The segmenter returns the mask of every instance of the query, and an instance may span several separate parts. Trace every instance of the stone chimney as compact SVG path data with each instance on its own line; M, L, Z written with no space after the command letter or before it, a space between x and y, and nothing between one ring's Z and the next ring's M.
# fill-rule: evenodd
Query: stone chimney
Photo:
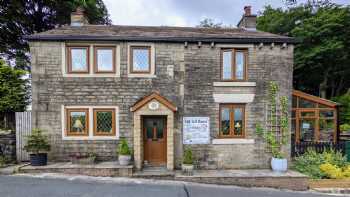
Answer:
M256 30L256 20L257 16L256 15L252 15L251 10L251 6L245 6L244 9L244 13L241 19L237 25L237 27L242 28L244 28L250 30Z
M79 6L80 7L77 7L76 11L71 13L71 26L82 26L88 24L88 21L84 15L84 14L85 9L84 8Z

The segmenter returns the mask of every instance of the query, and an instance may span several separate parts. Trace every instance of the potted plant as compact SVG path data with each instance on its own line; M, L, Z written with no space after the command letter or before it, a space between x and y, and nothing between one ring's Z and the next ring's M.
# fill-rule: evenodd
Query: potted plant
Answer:
M47 136L46 136L42 134L42 130L38 129L33 129L31 134L27 137L26 145L24 146L24 150L31 153L30 156L30 164L33 166L40 166L47 165L47 152L50 151L50 145L49 145Z
M125 138L121 139L118 145L118 151L117 149L118 155L118 160L120 165L124 166L129 165L131 158L131 154L132 152L128 145L128 144Z
M272 153L271 166L272 170L278 172L286 172L288 167L288 162L284 155L282 150L283 146L287 144L289 135L288 130L289 123L288 122L288 98L285 96L278 98L278 93L279 89L277 84L274 82L270 82L269 97L269 107L266 125L267 125L265 129L259 122L256 126L256 130L257 134L263 138L267 144L268 151Z
M192 175L193 173L194 166L193 165L194 161L193 160L193 156L192 149L190 148L186 148L184 152L182 166L182 172L187 175Z

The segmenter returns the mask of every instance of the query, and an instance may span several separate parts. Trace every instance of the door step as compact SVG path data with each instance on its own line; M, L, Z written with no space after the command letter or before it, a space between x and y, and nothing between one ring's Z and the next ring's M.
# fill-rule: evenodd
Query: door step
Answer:
M147 167L140 171L137 171L133 173L133 177L137 178L141 178L158 179L170 180L174 179L175 175L175 173L174 171L170 171L163 167Z

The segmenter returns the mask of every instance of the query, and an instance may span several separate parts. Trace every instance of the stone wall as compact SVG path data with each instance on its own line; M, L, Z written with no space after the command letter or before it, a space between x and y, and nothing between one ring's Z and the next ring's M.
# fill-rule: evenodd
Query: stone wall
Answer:
M30 46L32 55L33 120L33 128L37 127L47 130L51 137L52 150L50 154L50 160L68 160L70 154L77 152L96 152L100 160L116 159L116 152L117 140L62 140L61 115L61 105L119 105L120 129L120 137L126 137L131 145L133 140L133 116L129 109L137 100L153 91L159 91L161 95L167 98L177 106L179 110L175 113L174 120L175 166L179 167L181 163L182 151L182 116L210 116L210 134L212 139L217 138L219 127L219 103L215 103L213 97L215 90L212 83L220 81L220 46L212 47L206 43L199 47L195 44L190 44L186 49L182 43L155 43L156 59L156 78L127 78L127 43L123 42L119 43L121 50L120 64L121 76L116 78L110 77L84 77L68 78L62 76L62 42L32 42ZM274 80L278 82L282 90L281 94L291 97L292 85L293 47L289 45L286 49L277 44L272 48L268 45L261 48L250 44L249 51L248 81L256 83L256 87L251 90L255 93L254 101L246 105L246 138L255 139L254 144L206 145L193 145L194 152L201 168L213 169L220 168L238 168L267 167L269 155L265 153L264 144L255 136L255 125L257 121L264 121L266 97L269 81ZM246 87L236 87L236 92L246 92ZM289 146L286 146L286 153L289 154Z

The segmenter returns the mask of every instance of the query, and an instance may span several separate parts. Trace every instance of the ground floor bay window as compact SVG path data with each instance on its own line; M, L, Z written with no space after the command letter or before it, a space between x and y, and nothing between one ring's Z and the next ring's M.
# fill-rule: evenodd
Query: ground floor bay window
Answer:
M105 106L62 106L62 117L64 117L62 120L62 125L63 131L62 133L63 139L95 139L102 138L100 139L113 138L118 138L118 107Z

